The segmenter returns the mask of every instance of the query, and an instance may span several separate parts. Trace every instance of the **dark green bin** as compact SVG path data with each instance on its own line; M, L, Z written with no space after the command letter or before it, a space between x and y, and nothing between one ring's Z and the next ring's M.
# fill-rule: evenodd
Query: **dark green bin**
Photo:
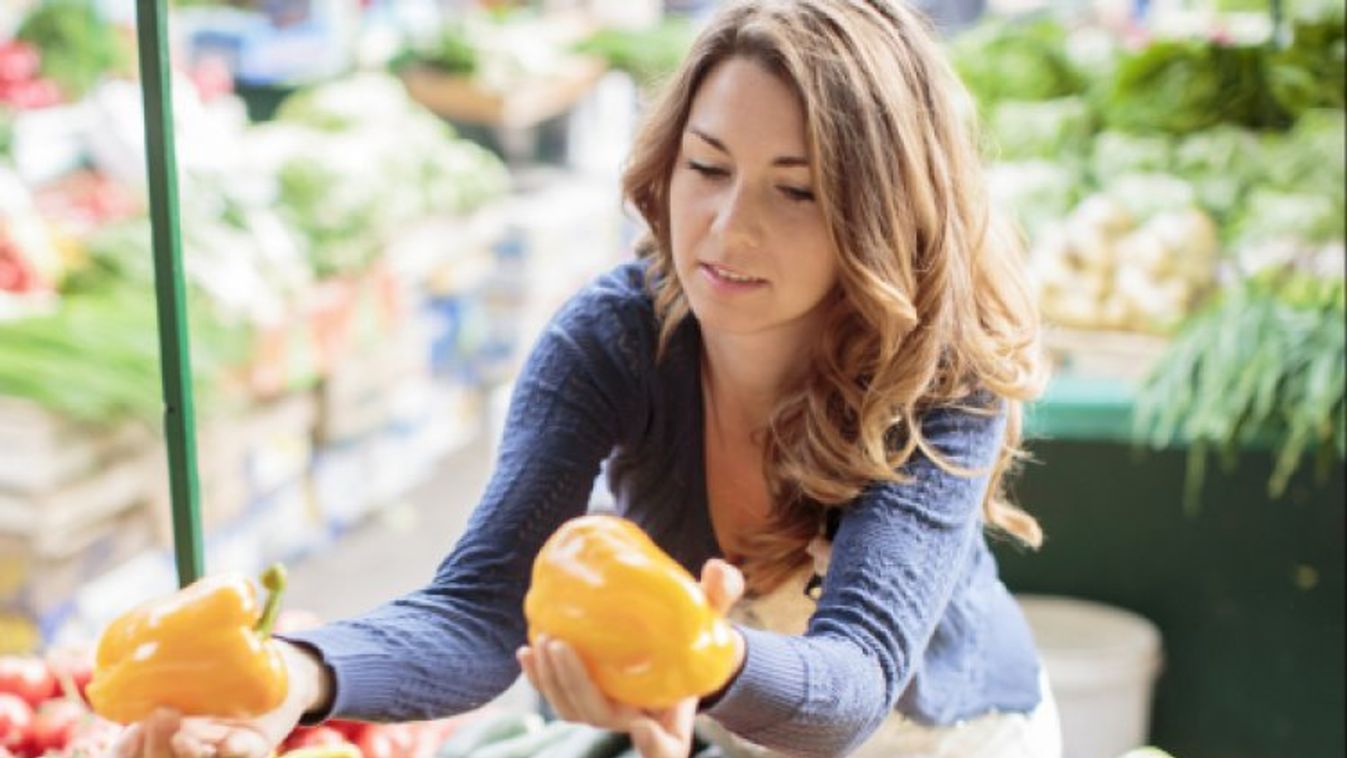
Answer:
M1210 464L1199 510L1186 514L1182 504L1186 450L1142 451L1130 442L1131 393L1124 383L1066 378L1057 381L1032 412L1027 428L1034 458L1016 482L1015 497L1041 521L1048 539L1040 553L1022 552L1005 543L996 547L1005 581L1014 592L1060 594L1090 599L1138 612L1155 623L1162 632L1165 664L1156 686L1151 740L1180 758L1264 758L1347 755L1344 737L1344 480L1341 464L1322 482L1307 470L1299 473L1284 497L1273 501L1266 492L1273 461L1268 451L1246 451L1230 473Z

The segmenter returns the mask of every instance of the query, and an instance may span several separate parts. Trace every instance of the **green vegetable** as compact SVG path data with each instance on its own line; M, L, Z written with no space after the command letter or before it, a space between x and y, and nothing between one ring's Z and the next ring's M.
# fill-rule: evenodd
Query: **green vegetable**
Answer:
M629 737L624 734L578 724L576 729L556 743L537 753L535 758L613 758L630 745Z
M469 758L473 753L491 744L540 731L545 726L542 717L536 713L529 712L505 711L505 712L483 715L465 724L456 731L437 751L436 758Z
M1344 89L1347 84L1343 69L1347 66L1347 57L1344 53L1344 17L1340 4L1335 10L1315 18L1300 18L1293 23L1292 42L1286 49L1272 53L1268 62L1268 83L1272 96L1282 109L1294 118L1313 108L1344 108Z
M75 100L83 97L102 75L125 65L127 57L112 26L101 18L92 0L45 0L36 4L32 12L24 19L15 35L18 39L34 44L41 52L41 74L55 81L69 99Z
M552 721L537 730L502 740L494 741L473 751L468 758L532 758L543 753L578 730L586 728L579 724L562 721Z
M1249 188L1261 179L1261 145L1257 136L1247 129L1231 125L1222 125L1189 135L1179 142L1174 152L1174 173L1193 184L1199 204L1221 221L1227 221L1240 204Z
M1031 239L1037 239L1043 230L1065 218L1079 201L1083 182L1082 172L1073 168L1043 160L994 164L987 172L988 187L993 200L1015 216Z
M1347 127L1342 110L1317 109L1305 112L1289 133L1267 135L1263 140L1256 164L1261 171L1261 177L1268 187L1295 192L1321 193L1337 198L1342 198L1344 173L1347 169L1347 150L1344 146L1343 133Z
M1201 40L1166 40L1157 42L1124 58L1120 63L1114 79L1103 83L1097 95L1106 125L1119 130L1146 133L1158 132L1183 135L1224 123L1232 123L1254 128L1281 128L1290 124L1291 118L1273 97L1267 83L1265 47L1250 45L1224 45Z
M678 17L667 17L654 27L640 30L614 29L601 29L579 44L576 51L596 55L605 59L611 68L629 73L643 89L652 87L675 70L690 48L697 30L688 20Z
M1139 135L1107 130L1096 135L1093 146L1091 168L1095 181L1105 187L1116 176L1132 173L1166 172L1172 170L1174 164L1172 140L1162 135Z
M1208 451L1220 452L1228 466L1242 447L1266 443L1276 446L1274 469L1268 485L1270 495L1277 498L1308 455L1317 455L1320 472L1347 457L1347 427L1343 397L1347 384L1347 340L1342 325L1347 306L1342 275L1325 278L1289 269L1265 273L1235 286L1187 323L1143 386L1135 409L1138 428L1156 448L1181 440L1191 446L1185 504L1193 508L1198 501Z
M1304 245L1312 245L1344 238L1343 206L1331 196L1301 192L1288 192L1259 188L1250 193L1244 210L1231 229L1232 247L1238 250L1259 247L1274 243L1287 242Z
M67 297L54 314L0 324L0 395L24 398L81 423L106 424L133 418L152 421L161 410L158 343L153 290L123 286L92 294ZM206 306L190 302L194 377L199 407L209 410L214 403L225 400L223 381L225 368L239 359L245 335L214 320Z
M1144 221L1160 212L1180 210L1196 205L1196 192L1191 184L1171 174L1161 173L1135 173L1114 177L1105 187L1106 193L1124 205L1136 220Z
M1093 117L1085 101L1077 96L1036 102L1006 101L995 106L992 117L992 130L998 143L1000 157L1006 160L1021 160L1035 158L1045 158L1067 163L1083 159L1089 148L1091 136L1094 130Z
M406 46L390 61L390 69L399 72L413 65L423 65L447 74L470 76L476 72L480 64L480 54L466 26L461 23L448 23L443 26L438 36L427 44Z
M1022 20L994 19L978 25L956 37L951 45L951 55L955 68L981 108L988 108L1003 100L1045 100L1081 94L1086 90L1086 80L1072 65L1066 53L1066 30L1053 19Z

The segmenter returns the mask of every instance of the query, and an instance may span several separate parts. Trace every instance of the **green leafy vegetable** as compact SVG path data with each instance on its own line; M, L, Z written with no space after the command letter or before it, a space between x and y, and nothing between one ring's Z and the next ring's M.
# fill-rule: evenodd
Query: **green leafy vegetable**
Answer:
M1013 161L1035 158L1049 158L1064 162L1082 160L1088 149L1094 128L1092 114L1085 101L1077 96L1036 102L1010 101L999 103L993 111L992 130L998 143L1000 158Z
M1347 66L1347 57L1344 53L1344 18L1342 9L1339 5L1335 11L1313 18L1299 18L1293 23L1292 42L1287 48L1273 53L1268 61L1268 81L1272 96L1281 107L1294 118L1308 110L1315 108L1342 108L1344 104L1344 89L1347 85L1344 70Z
M1327 278L1285 269L1246 281L1232 289L1189 322L1177 336L1141 390L1136 408L1138 427L1155 447L1165 446L1178 439L1192 445L1186 503L1195 506L1202 482L1203 462L1210 451L1222 453L1229 462L1241 447L1267 440L1276 446L1274 471L1269 482L1270 495L1279 497L1308 454L1318 455L1322 466L1347 457L1347 427L1344 423L1344 390L1347 384L1343 321L1347 304L1342 276Z
M1138 135L1114 131L1104 131L1096 135L1093 145L1091 167L1095 181L1105 187L1113 178L1130 173L1168 172L1173 168L1173 151L1172 141L1164 135Z
M1290 116L1273 98L1267 84L1265 51L1262 46L1217 44L1203 40L1166 40L1157 42L1123 59L1113 80L1105 83L1099 97L1105 123L1111 128L1142 133L1158 132L1185 135L1227 122L1254 128L1283 128L1291 122Z
M675 70L691 46L697 30L689 21L678 17L668 17L652 28L639 30L601 29L578 45L577 51L596 55L605 59L612 68L627 72L644 88L652 87Z
M1004 100L1046 100L1085 93L1086 81L1071 63L1066 52L1066 30L1053 19L1017 20L998 19L977 25L954 39L951 54L956 69L981 108L988 108Z
M123 67L127 59L112 26L100 17L96 7L91 0L46 0L37 4L18 29L16 37L34 45L41 51L41 74L55 81L70 99L80 99L106 72Z

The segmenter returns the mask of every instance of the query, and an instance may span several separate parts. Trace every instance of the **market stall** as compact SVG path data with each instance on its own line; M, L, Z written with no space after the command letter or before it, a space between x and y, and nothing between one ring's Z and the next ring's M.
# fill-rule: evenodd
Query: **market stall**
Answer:
M565 296L625 254L635 231L616 199L616 170L643 98L682 57L696 24L641 3L536 3L529 12L402 3L310 3L304 19L274 23L293 7L229 8L193 3L174 10L174 65L140 71L172 105L172 127L146 130L132 21L86 0L45 0L14 16L0 56L0 647L0 713L0 757L97 752L116 731L82 706L92 639L115 615L196 575L312 560L388 513L453 454L483 436L527 346ZM1021 225L1055 376L1026 419L1032 457L1014 491L1048 536L1036 555L997 545L1002 574L1012 591L1085 597L1137 612L1159 627L1165 651L1151 721L1152 741L1182 757L1329 754L1342 749L1344 388L1343 16L1339 7L1183 12L1163 7L1122 19L1103 5L1067 13L1000 11L947 40L986 134L989 190ZM635 756L628 739L498 703L451 720L378 726L341 722L294 731L281 748L299 758L419 758L479 755ZM291 630L316 621L298 609L280 622Z

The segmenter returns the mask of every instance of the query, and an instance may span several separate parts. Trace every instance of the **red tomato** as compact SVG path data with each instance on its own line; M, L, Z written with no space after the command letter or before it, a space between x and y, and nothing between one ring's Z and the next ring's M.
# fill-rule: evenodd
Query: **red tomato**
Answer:
M47 666L57 680L59 688L64 689L66 680L75 687L77 694L87 702L86 689L92 678L93 670L93 661L88 653L72 649L63 649L50 651L47 658Z
M369 723L350 720L336 719L330 719L323 725L334 729L339 732L349 741L353 743L357 743L363 734L374 725Z
M63 98L63 94L58 86L52 81L45 79L33 79L24 81L10 82L5 84L3 99L16 108L23 110L34 110L53 106L59 104Z
M57 681L42 659L32 656L0 656L0 693L14 694L26 701L28 705L35 707L40 703L57 695L59 691Z
M413 727L406 724L388 724L384 725L371 725L361 736L357 745L365 758L412 758L416 749L416 735Z
M16 754L26 754L29 744L34 713L25 700L11 693L0 693L0 750L8 750Z
M50 750L60 752L66 750L82 721L88 716L88 712L79 704L71 700L60 698L48 702L39 707L34 717L31 729L30 747L36 755L41 755Z
M323 746L347 744L348 741L342 733L336 729L325 725L314 727L296 727L284 741L283 746L287 751L306 747L319 747Z
M18 41L11 41L0 45L0 81L10 82L27 81L36 76L40 67L40 60L38 51L31 45Z

